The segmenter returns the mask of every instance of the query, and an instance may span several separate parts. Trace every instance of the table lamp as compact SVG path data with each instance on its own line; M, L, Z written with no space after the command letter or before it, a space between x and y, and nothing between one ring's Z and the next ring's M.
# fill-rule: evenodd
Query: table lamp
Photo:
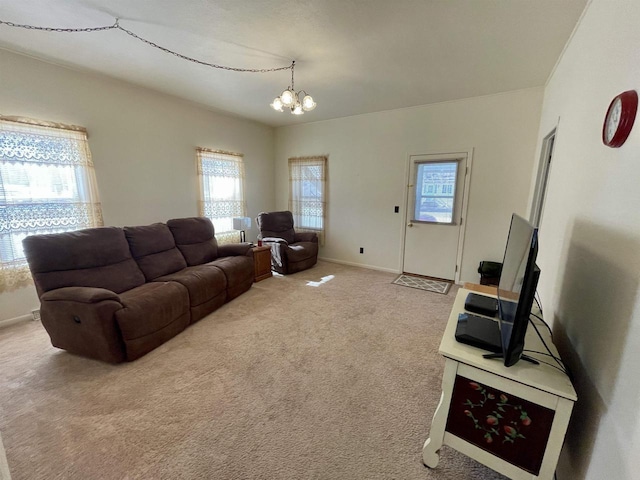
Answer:
M233 230L240 230L240 242L243 243L245 242L245 230L251 227L251 217L233 217Z

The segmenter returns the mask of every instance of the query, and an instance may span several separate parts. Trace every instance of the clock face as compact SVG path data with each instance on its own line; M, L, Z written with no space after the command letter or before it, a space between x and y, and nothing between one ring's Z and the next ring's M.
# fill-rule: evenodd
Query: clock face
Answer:
M604 119L602 131L602 139L604 144L610 147L615 148L622 146L628 138L634 123L638 106L638 93L634 90L630 90L617 95L611 102Z
M619 126L622 110L622 102L620 98L616 98L612 107L606 120L606 138L607 142L611 142Z

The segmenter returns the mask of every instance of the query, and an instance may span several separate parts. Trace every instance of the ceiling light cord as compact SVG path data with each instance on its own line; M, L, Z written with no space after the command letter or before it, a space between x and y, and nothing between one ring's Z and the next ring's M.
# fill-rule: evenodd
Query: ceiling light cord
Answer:
M283 67L278 67L262 69L256 69L232 67L207 62L184 55L152 42L121 26L117 17L113 25L99 27L77 28L66 28L46 27L22 24L0 20L0 25L5 25L10 27L49 32L64 33L77 33L94 32L117 29L136 39L150 46L177 57L197 64L214 68L237 72L258 73L266 73L286 70L291 68L293 76L293 64Z
M36 26L24 24L18 24L11 22L0 20L0 24L3 24L11 27L42 31L55 32L71 33L82 32L90 32L107 30L114 29L118 28L118 19L116 19L116 24L109 26L98 27L80 28L64 28L46 27Z
M259 73L267 73L291 69L291 86L287 89L271 103L271 107L277 111L282 112L284 107L288 107L293 115L301 115L316 108L316 103L313 99L306 91L302 90L296 92L294 88L294 79L295 59L290 65L283 67L279 67L259 69L255 69L232 67L208 62L193 58L169 49L140 36L132 31L122 27L119 23L119 18L116 18L113 25L97 27L77 28L67 28L45 27L25 24L21 24L0 20L0 25L5 25L10 27L49 32L64 33L95 32L109 30L119 30L132 37L152 47L174 56L193 63L213 68L236 72Z

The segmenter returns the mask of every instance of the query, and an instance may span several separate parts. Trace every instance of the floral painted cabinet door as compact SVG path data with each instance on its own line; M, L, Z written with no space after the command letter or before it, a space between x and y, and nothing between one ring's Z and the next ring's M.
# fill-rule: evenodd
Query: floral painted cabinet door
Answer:
M445 430L535 475L539 473L554 417L554 411L544 407L461 376L456 377Z

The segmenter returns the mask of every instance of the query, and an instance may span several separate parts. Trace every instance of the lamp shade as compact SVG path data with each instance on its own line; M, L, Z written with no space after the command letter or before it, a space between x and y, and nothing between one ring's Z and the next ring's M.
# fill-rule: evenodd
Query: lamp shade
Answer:
M300 115L304 114L304 111L301 104L298 102L297 102L291 107L292 109L292 114L296 115Z
M280 97L276 97L272 103L270 105L273 109L282 112L283 110L283 105L281 99L280 101Z
M288 107L294 104L296 100L296 97L295 92L288 88L280 95L281 104L287 107Z
M302 107L305 111L309 111L313 110L316 106L317 105L311 96L307 94L308 95L305 95L302 101Z
M251 218L249 217L233 217L233 229L236 230L245 230L250 228L251 226Z

